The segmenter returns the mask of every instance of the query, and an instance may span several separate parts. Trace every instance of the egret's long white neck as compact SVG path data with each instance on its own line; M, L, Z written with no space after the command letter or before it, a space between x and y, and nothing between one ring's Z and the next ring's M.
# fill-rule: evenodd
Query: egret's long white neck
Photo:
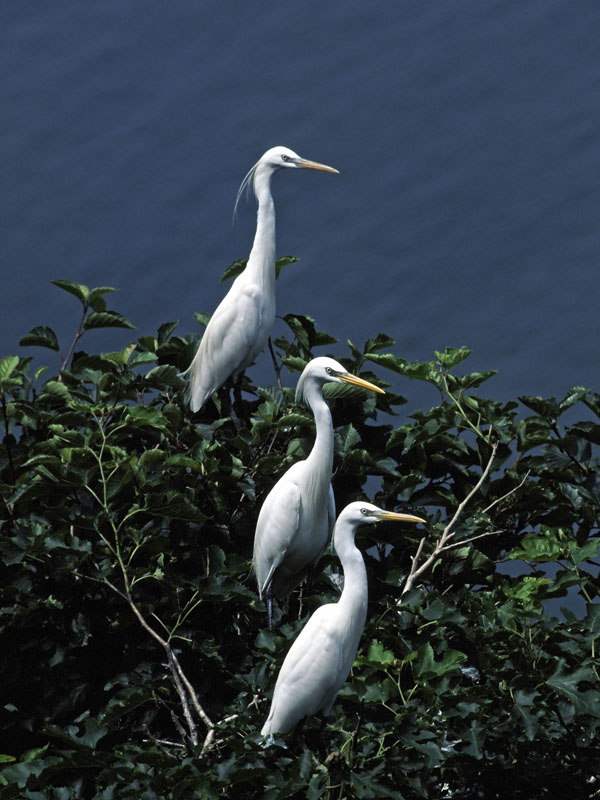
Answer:
M313 484L319 498L319 504L326 504L331 480L333 464L333 424L330 409L323 397L321 388L313 381L308 381L304 391L304 397L313 413L315 421L316 435L314 445L306 461Z
M254 189L258 203L256 232L246 268L248 276L253 278L263 286L274 291L275 281L276 233L274 204L270 189L270 183L273 173L272 168L262 165L257 165L254 177Z
M363 557L361 553L354 543L354 526L343 520L338 519L334 531L334 547L342 565L344 576L344 587L339 602L344 609L344 614L348 614L349 618L357 621L362 619L361 632L366 616L368 597L368 590L367 575Z

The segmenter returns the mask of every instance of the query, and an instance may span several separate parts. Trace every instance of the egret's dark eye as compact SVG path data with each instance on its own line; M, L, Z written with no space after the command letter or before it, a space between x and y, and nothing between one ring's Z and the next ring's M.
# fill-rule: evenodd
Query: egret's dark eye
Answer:
M363 515L367 515L368 513L368 509L364 508L361 509L361 514Z
M289 156L286 154L282 154L281 157L282 160L286 162L288 162L291 160Z
M327 374L332 375L333 373L333 372L332 368L328 367L326 369Z

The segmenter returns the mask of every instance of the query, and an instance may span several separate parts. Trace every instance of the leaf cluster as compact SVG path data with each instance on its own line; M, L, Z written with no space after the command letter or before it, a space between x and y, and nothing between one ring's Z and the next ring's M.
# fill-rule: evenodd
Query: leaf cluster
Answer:
M78 299L81 315L71 345L63 350L54 331L39 325L19 342L60 354L55 367L34 369L32 358L0 358L0 541L3 710L0 785L5 798L345 798L432 798L588 796L600 771L597 652L600 621L598 594L600 394L577 387L560 400L525 397L506 404L480 394L493 372L464 373L467 348L448 348L429 362L409 362L396 355L394 341L382 333L360 346L340 343L305 316L286 315L288 334L273 341L274 385L257 387L245 376L243 422L231 417L224 395L217 396L197 415L189 414L181 372L190 362L198 336L178 336L172 321L113 352L98 354L80 349L98 327L134 328L105 302L112 288L52 282ZM326 354L387 390L381 398L346 385L327 386L335 427L335 495L338 508L364 495L384 508L410 510L429 519L426 537L413 528L389 525L360 533L371 587L368 618L357 660L326 724L315 718L267 747L259 735L278 668L310 612L339 593L339 566L332 552L324 556L319 573L276 611L276 629L269 632L250 568L254 527L262 500L282 472L311 450L313 417L294 403L295 377L312 356ZM439 391L440 403L427 410L414 410L397 391L410 395L410 380L427 381ZM418 564L427 566L413 582L410 577Z

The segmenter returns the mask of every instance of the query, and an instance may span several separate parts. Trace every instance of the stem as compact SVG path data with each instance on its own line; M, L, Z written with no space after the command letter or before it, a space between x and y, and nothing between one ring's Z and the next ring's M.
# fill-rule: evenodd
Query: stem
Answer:
M487 443L489 444L492 428L490 427L487 437L486 437L478 426L481 416L482 415L478 415L477 425L473 424L468 417L458 398L453 395L449 388L446 370L442 374L442 378L445 392L455 405L466 424L481 438Z
M83 312L79 323L78 328L67 355L63 361L61 367L61 371L65 369L73 354L75 346L78 341L84 334L83 325L89 307L87 303L83 303ZM59 374L58 381L62 383L62 375Z

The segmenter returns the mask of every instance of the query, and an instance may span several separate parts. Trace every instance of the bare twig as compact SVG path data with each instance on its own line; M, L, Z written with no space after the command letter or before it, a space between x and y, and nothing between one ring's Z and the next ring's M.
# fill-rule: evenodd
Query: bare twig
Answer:
M129 591L124 592L119 589L105 577L104 582L114 591L127 601L134 614L142 626L163 648L166 654L168 667L171 674L178 694L188 730L184 734L194 746L199 742L197 728L192 715L191 706L208 730L208 733L203 746L203 752L207 745L207 739L211 742L214 736L214 724L202 707L194 690L183 670L169 642L157 633L146 620L133 600Z
M516 493L524 484L529 476L530 471L529 469L519 484L511 489L507 493L493 501L492 503L483 510L483 513L486 513L490 510L496 505L507 498L512 494Z
M440 549L443 551L448 550L452 548L458 547L463 545L485 537L495 535L502 533L502 530L496 530L494 531L486 532L473 537L454 542L445 546Z
M444 529L431 554L423 563L419 564L420 558L424 544L424 538L420 542L416 553L413 559L410 572L402 591L401 596L411 590L416 580L437 560L442 551L449 548L448 542L454 535L453 527L457 522L468 504L477 493L489 475L498 447L497 441L491 447L491 455L480 477L475 485L458 506L453 516Z

